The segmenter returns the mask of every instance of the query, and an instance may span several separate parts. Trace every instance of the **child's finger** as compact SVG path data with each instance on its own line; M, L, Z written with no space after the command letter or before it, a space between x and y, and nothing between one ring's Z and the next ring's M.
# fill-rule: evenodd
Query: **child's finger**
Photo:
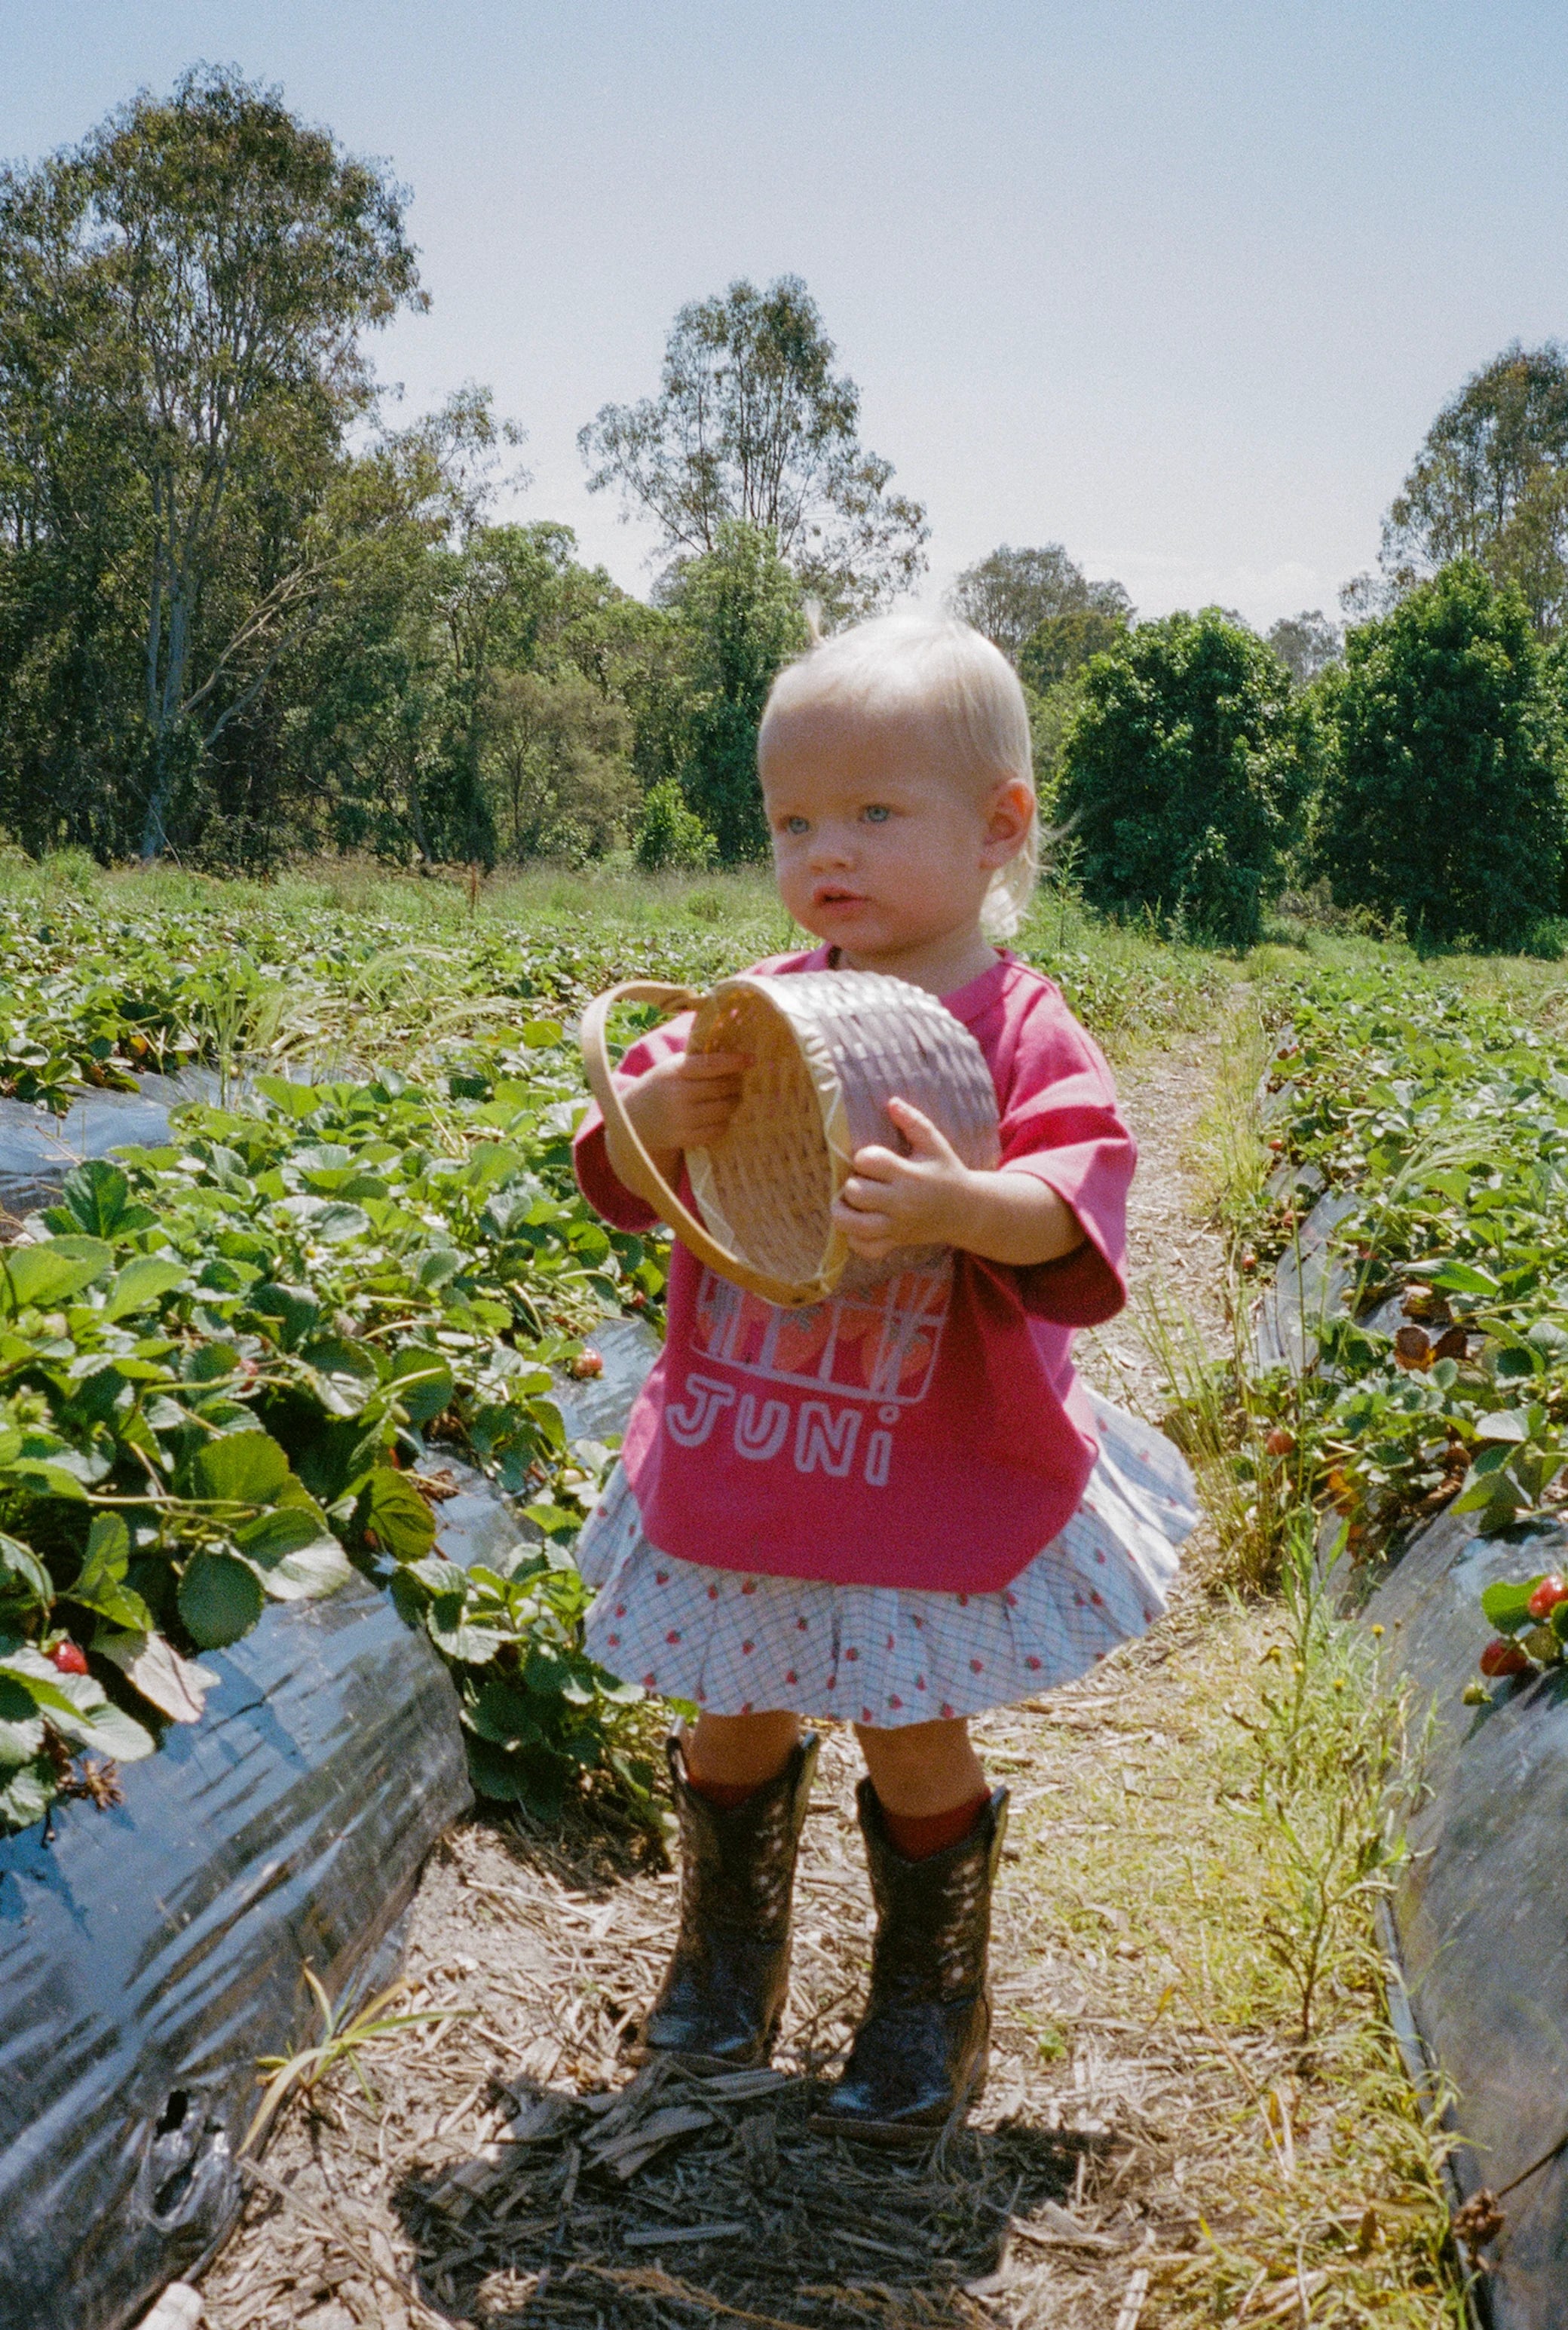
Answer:
M906 1161L891 1150L873 1143L856 1151L852 1160L854 1174L862 1179L882 1183L894 1181L904 1168Z
M832 1208L832 1217L840 1229L858 1239L874 1236L892 1237L895 1227L892 1217L882 1211L858 1205L849 1198L847 1184Z
M901 1099L893 1099L886 1103L887 1113L910 1142L912 1153L918 1158L956 1161L955 1153L944 1134L924 1113L912 1103Z
M687 1053L682 1056L680 1072L684 1078L694 1081L728 1077L739 1078L752 1064L752 1055L734 1053Z
M838 1202L847 1205L859 1213L885 1211L891 1194L887 1186L870 1178L852 1174L841 1187Z

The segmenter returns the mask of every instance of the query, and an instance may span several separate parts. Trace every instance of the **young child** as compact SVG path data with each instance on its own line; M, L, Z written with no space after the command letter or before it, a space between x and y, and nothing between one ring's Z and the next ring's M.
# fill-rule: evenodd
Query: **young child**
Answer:
M800 1719L836 1714L853 1723L867 1768L857 1798L877 1917L869 1997L847 2062L817 2124L878 2142L921 2141L968 2107L984 2078L990 2018L986 1961L1007 1792L988 1787L965 1719L1068 1681L1157 1617L1195 1513L1185 1464L1160 1436L1076 1384L1072 1330L1107 1321L1123 1306L1124 1205L1136 1157L1105 1062L1049 980L989 942L1015 930L1035 878L1037 843L1029 727L1020 684L1002 655L966 625L891 615L831 637L779 675L761 724L759 766L783 905L822 945L756 966L770 976L837 967L893 975L936 993L977 1038L994 1074L1002 1121L1000 1170L968 1170L916 1108L891 1103L887 1141L859 1151L835 1212L853 1253L874 1264L902 1247L946 1247L942 1260L799 1312L774 1309L673 1251L666 1345L629 1417L620 1463L578 1548L582 1574L600 1589L587 1622L589 1652L611 1671L699 1708L699 1720L668 1747L683 1852L679 1935L638 2047L731 2068L768 2060L786 1999L793 1873L817 1745ZM628 1116L673 1187L685 1151L713 1141L737 1104L743 1057L684 1053L689 1017L662 1028L628 1051L619 1075ZM635 1158L619 1152L592 1109L576 1140L580 1186L606 1218L633 1232L653 1226Z

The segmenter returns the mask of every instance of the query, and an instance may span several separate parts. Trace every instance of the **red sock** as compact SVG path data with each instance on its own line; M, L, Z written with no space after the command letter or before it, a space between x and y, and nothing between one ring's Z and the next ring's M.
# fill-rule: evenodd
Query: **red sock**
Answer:
M971 1834L991 1797L987 1788L968 1800L950 1809L930 1815L898 1814L882 1806L883 1822L893 1848L904 1861L919 1861L935 1855Z
M739 1785L711 1780L699 1776L692 1768L688 1760L686 1766L687 1784L694 1793L721 1811L729 1812L739 1808L755 1794L757 1784Z

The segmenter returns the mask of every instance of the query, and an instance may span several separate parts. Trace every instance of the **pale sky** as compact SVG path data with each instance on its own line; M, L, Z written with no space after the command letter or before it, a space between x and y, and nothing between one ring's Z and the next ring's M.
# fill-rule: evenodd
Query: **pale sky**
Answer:
M194 60L236 63L357 152L385 156L412 193L410 221L432 309L380 336L378 368L404 387L404 420L476 378L526 428L534 482L514 514L572 524L585 555L642 592L650 540L584 489L575 431L601 404L650 393L675 308L746 277L803 274L863 397L863 437L930 507L932 594L997 543L1063 542L1093 575L1120 578L1145 615L1219 601L1261 625L1308 605L1334 611L1339 584L1375 556L1379 518L1441 400L1507 342L1567 335L1568 9L1513 0L0 0L0 155L17 161L71 142L138 85L162 91Z

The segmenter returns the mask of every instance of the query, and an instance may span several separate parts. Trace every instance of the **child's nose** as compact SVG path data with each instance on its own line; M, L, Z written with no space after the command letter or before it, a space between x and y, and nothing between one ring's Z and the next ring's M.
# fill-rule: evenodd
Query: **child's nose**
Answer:
M847 863L852 854L851 838L843 829L823 824L817 827L813 837L812 862L816 867L822 867Z

